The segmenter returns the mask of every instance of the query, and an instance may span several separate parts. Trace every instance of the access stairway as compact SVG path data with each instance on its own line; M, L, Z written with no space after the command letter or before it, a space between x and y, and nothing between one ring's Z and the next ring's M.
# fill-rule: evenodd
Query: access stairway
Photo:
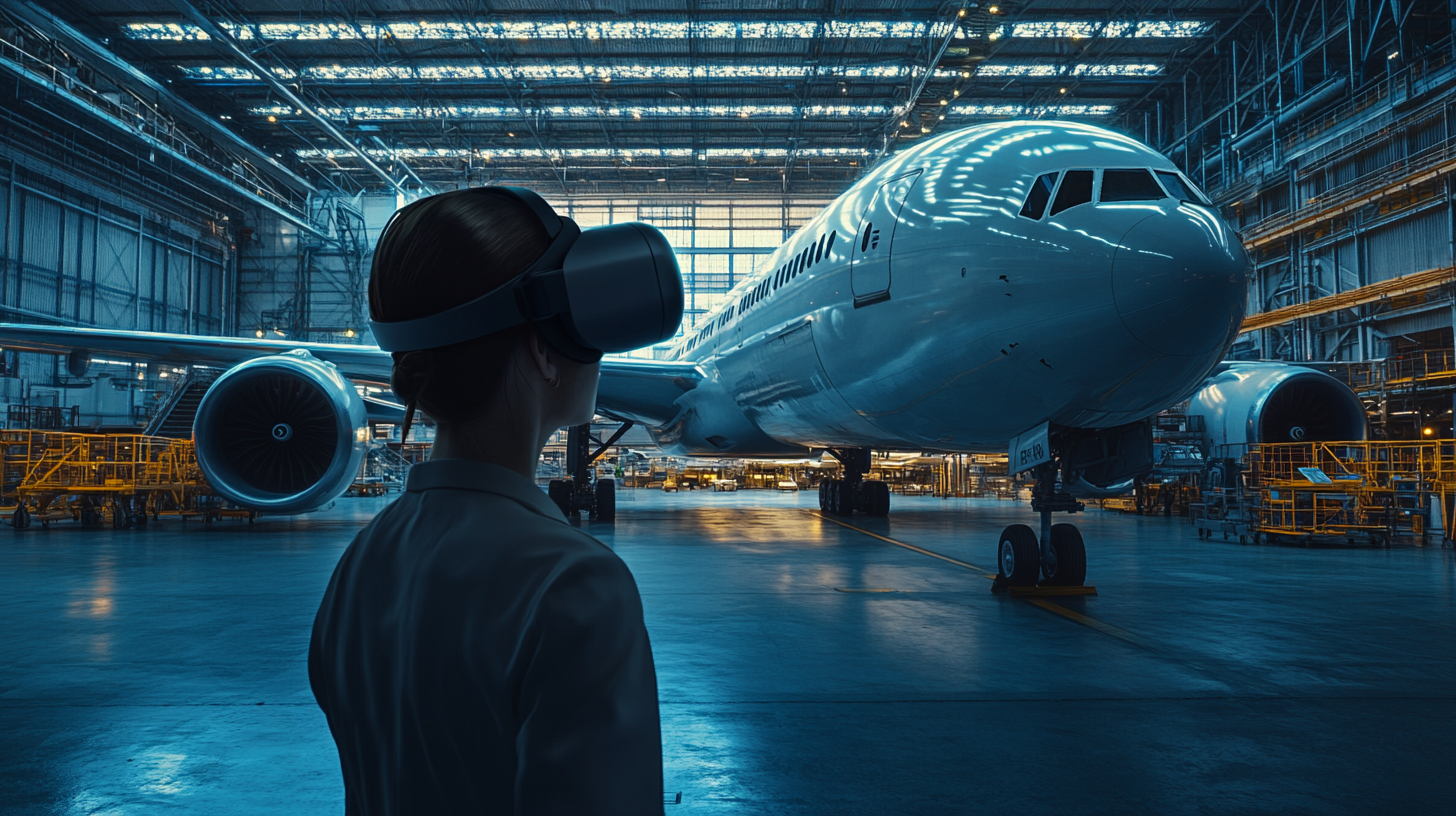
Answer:
M192 367L178 383L149 422L144 432L146 436L180 439L191 439L194 420L200 403L212 384L223 372L219 369Z

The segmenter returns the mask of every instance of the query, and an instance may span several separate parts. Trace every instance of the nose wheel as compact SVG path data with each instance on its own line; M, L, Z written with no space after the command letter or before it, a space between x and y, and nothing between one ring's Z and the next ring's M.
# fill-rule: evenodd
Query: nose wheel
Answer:
M1049 553L1044 557L1036 533L1029 526L1020 524L1007 527L1000 536L997 554L997 563L1000 570L997 583L1009 586L1036 586L1039 580L1042 586L1084 586L1086 577L1086 550L1081 534L1075 525L1063 523L1050 526Z
M1051 519L1054 512L1076 513L1083 509L1083 504L1057 488L1054 468L1049 464L1039 466L1032 497L1032 507L1040 516L1040 537L1029 525L1019 524L1005 528L998 540L997 555L998 574L992 588L993 592L1003 592L1008 587L1052 586L1081 586L1085 584L1087 561L1084 541L1077 527L1069 523L1052 524Z

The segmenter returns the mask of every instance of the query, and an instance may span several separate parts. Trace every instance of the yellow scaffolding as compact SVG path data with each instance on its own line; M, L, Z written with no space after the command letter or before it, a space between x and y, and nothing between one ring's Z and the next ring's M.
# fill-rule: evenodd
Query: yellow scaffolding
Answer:
M134 434L105 435L33 430L0 430L0 459L3 463L4 506L0 514L17 527L26 526L32 518L48 526L49 521L72 517L86 525L110 521L116 526L145 522L148 513L155 519L161 514L201 515L207 522L221 514L220 508L202 507L210 491L198 467L192 441Z
M1377 543L1387 543L1394 536L1422 537L1428 525L1441 525L1443 541L1453 539L1453 500L1456 496L1456 439L1413 442L1341 442L1264 444L1252 446L1244 457L1245 483L1253 513L1252 525L1258 533L1291 536L1364 536Z

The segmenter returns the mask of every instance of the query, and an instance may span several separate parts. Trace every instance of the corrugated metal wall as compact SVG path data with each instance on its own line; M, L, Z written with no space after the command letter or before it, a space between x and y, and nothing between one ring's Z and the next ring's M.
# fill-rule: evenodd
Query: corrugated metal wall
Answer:
M1428 209L1422 213L1369 230L1363 238L1365 283L1372 283L1435 268L1452 265L1450 215L1445 206Z
M221 240L186 235L165 224L137 215L147 209L139 205L129 212L124 201L104 201L16 169L14 178L3 178L3 243L0 247L0 309L11 319L49 319L64 323L113 328L214 334L223 332L223 284L225 253Z

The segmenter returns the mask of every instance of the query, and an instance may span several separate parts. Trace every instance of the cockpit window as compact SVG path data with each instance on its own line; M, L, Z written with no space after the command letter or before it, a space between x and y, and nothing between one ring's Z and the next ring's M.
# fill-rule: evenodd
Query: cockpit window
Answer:
M1164 198L1164 193L1146 169L1108 169L1103 171L1103 175L1099 202L1139 201L1158 200Z
M1049 214L1053 216L1072 207L1092 202L1093 184L1093 170L1072 170L1067 172L1057 193L1056 199Z
M1172 197L1189 202L1207 205L1209 202L1190 184L1185 182L1178 174L1167 171L1157 171L1156 173L1163 186Z
M1033 182L1032 187L1020 211L1020 215L1035 220L1041 218L1055 186L1058 173L1048 173L1040 176Z

